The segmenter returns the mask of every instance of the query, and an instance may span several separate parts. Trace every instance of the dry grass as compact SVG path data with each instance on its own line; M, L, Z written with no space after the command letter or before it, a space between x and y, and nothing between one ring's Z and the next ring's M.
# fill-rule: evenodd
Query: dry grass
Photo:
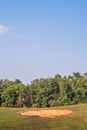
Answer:
M41 110L39 111L33 111L23 112L19 113L22 115L31 116L36 116L43 117L52 118L65 115L72 114L72 111L70 110Z

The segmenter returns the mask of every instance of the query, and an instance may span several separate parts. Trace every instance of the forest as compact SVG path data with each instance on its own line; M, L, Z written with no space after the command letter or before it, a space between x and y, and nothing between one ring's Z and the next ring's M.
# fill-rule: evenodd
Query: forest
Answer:
M64 76L63 77L59 74L56 74L54 77L50 78L44 78L36 79L32 81L31 82L31 83L26 85L22 83L19 79L15 79L15 81L11 81L7 79L1 79L0 82L0 106L3 107L18 107L16 108L23 107L38 107L42 108L47 107L54 107L70 105L78 104L83 103L87 103L87 73L81 74L78 72L73 72L73 74L72 75Z

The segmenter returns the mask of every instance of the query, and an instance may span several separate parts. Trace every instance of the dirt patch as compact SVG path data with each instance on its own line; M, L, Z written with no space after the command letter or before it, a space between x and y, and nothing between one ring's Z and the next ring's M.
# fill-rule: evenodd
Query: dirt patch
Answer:
M72 111L68 110L42 110L38 111L31 111L25 112L21 112L21 115L32 116L46 117L51 118L65 115L72 114Z

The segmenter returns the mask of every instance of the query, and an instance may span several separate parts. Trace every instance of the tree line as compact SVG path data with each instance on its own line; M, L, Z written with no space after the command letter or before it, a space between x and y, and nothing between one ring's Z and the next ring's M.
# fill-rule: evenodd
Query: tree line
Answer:
M73 74L71 75L66 76L62 77L60 74L56 74L54 77L50 78L44 78L36 79L32 81L31 82L31 83L26 85L22 83L19 79L14 80L16 81L11 81L7 79L3 80L2 78L0 81L0 106L3 107L42 107L40 108L47 107L53 107L69 105L77 104L82 103L87 103L87 73L81 74L78 72L73 72Z

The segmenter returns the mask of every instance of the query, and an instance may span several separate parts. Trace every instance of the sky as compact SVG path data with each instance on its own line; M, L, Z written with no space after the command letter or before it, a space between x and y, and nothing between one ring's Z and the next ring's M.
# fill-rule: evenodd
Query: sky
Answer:
M39 78L45 78L52 77L57 74L61 74L62 76L71 74L78 71L81 73L87 72L87 16L87 0L0 0L0 79L7 79L12 80L19 79L24 83L29 83L33 80Z

